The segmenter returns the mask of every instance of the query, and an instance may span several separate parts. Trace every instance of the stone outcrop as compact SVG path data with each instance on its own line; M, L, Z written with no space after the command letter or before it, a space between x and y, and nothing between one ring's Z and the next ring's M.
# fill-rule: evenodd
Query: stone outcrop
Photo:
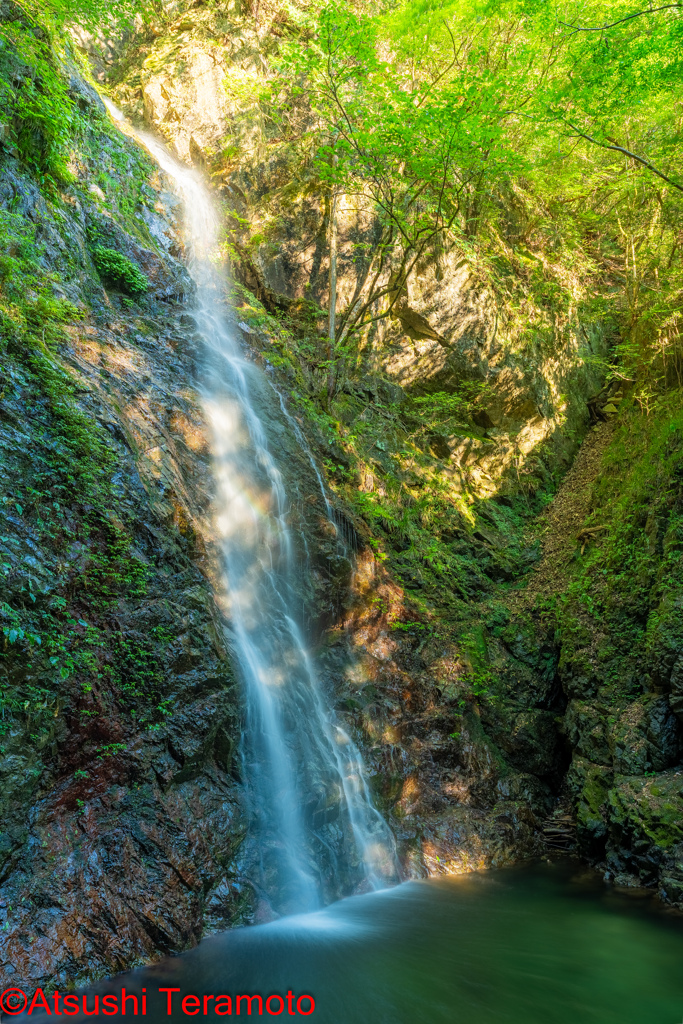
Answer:
M681 903L681 822L683 818L683 732L678 701L678 660L683 638L680 604L680 561L670 555L680 542L680 434L671 427L671 409L666 406L648 421L632 409L622 424L611 420L595 425L549 511L546 551L528 585L511 604L512 612L497 668L500 678L510 677L516 652L511 638L526 632L530 650L536 645L536 674L544 647L555 689L555 731L560 764L568 769L559 789L565 810L573 817L576 850L602 867L607 879L622 885L654 887L668 903Z

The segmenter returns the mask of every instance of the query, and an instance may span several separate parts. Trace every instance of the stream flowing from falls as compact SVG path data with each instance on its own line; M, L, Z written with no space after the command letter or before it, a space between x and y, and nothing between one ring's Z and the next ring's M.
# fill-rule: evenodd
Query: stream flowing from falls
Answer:
M289 526L291 503L262 412L276 403L313 469L329 518L332 512L320 472L282 396L240 349L229 317L226 284L212 259L219 240L220 218L207 188L197 173L175 160L160 141L128 127L173 182L175 192L184 201L189 268L197 287L195 319L204 344L205 362L204 405L212 429L218 512L216 525L222 542L232 652L243 685L246 710L241 753L249 832L241 867L260 895L280 914L308 911L358 888L378 889L399 880L394 841L388 826L372 803L360 751L329 706L295 611L302 604L298 586L306 571L306 539L295 536ZM123 123L123 115L108 101L107 106L114 119Z

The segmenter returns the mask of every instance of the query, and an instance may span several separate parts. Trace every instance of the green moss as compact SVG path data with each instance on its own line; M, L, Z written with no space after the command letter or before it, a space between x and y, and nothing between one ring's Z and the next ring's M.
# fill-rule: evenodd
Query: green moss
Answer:
M605 807L608 801L612 778L611 773L602 766L590 765L587 772L584 784L580 792L578 800L578 823L591 832L604 831L604 823L603 819Z
M662 851L668 850L683 840L683 800L679 776L663 774L651 779L628 779L610 791L609 798L612 822L619 826L625 835L636 840L644 836Z
M18 20L0 22L0 97L0 103L14 143L23 161L35 171L41 183L54 186L73 181L73 176L67 167L70 144L83 118L69 96L66 81L61 73L52 40L44 33L34 34Z
M134 522L129 508L121 507L110 483L117 458L110 439L83 402L83 385L57 355L66 338L64 327L81 319L86 313L52 295L53 274L46 270L34 223L3 209L0 213L0 342L3 352L2 395L6 419L18 427L29 421L31 442L25 451L11 441L12 432L0 442L0 459L7 484L0 511L0 571L5 599L0 608L0 656L4 667L0 684L0 734L13 733L22 722L29 742L39 751L52 741L59 713L67 707L87 717L97 717L97 705L82 707L82 700L106 685L121 694L125 685L123 669L108 662L113 641L110 617L122 602L140 601L147 591L148 567L133 551ZM10 537L39 548L47 580L16 559ZM156 687L144 692L138 687L134 693L148 722L159 720L163 698ZM165 644L152 633L141 641L149 664L158 664L159 651ZM78 551L75 584L73 551Z

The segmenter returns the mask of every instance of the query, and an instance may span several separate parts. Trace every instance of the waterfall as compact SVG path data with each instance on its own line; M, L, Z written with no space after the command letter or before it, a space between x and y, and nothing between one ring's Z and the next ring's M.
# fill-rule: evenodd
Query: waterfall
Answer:
M244 691L245 719L241 748L242 774L250 829L241 866L258 890L280 914L308 910L365 884L377 889L398 879L394 839L380 812L373 806L359 750L328 704L294 610L302 603L296 588L303 568L296 550L302 546L288 527L290 504L276 456L258 411L273 406L272 385L239 348L227 312L225 283L210 258L216 250L220 221L209 192L194 171L178 163L155 138L133 132L172 180L185 205L189 268L197 285L196 318L205 353L204 404L212 432L218 500L217 528L222 544L232 652ZM320 485L329 516L332 512L318 468L280 393L276 392L286 424L304 450ZM119 110L107 103L114 120L123 120Z

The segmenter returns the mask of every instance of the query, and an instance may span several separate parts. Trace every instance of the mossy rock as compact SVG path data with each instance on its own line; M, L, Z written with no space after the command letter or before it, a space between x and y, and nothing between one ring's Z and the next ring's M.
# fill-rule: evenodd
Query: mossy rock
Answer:
M591 642L591 635L582 631L578 637L572 637L570 642L563 637L558 667L558 672L565 694L570 698L585 699L595 696L600 688L600 682L596 675L595 667L587 650L578 649L579 645L583 643L587 645Z
M680 730L667 696L648 694L629 704L618 718L610 732L610 743L613 753L615 771L625 775L635 775L653 771L662 771L678 763L681 752Z
M575 802L577 827L577 841L580 851L587 856L598 857L603 856L608 832L609 792L613 782L613 775L611 770L602 765L592 763L584 758L575 755L567 775L567 786Z
M515 710L505 707L501 702L496 704L482 707L482 721L487 733L502 751L510 764L519 771L542 777L551 776L557 767L558 728L556 717L552 712L540 709Z
M568 737L573 749L580 756L598 764L611 765L612 757L607 737L605 708L597 702L591 702L572 700L568 706L565 719L565 725Z
M609 793L609 834L607 860L610 867L617 872L627 871L637 874L646 884L652 884L658 880L660 865L668 865L678 845L683 843L683 774L670 772L648 777L622 778Z

